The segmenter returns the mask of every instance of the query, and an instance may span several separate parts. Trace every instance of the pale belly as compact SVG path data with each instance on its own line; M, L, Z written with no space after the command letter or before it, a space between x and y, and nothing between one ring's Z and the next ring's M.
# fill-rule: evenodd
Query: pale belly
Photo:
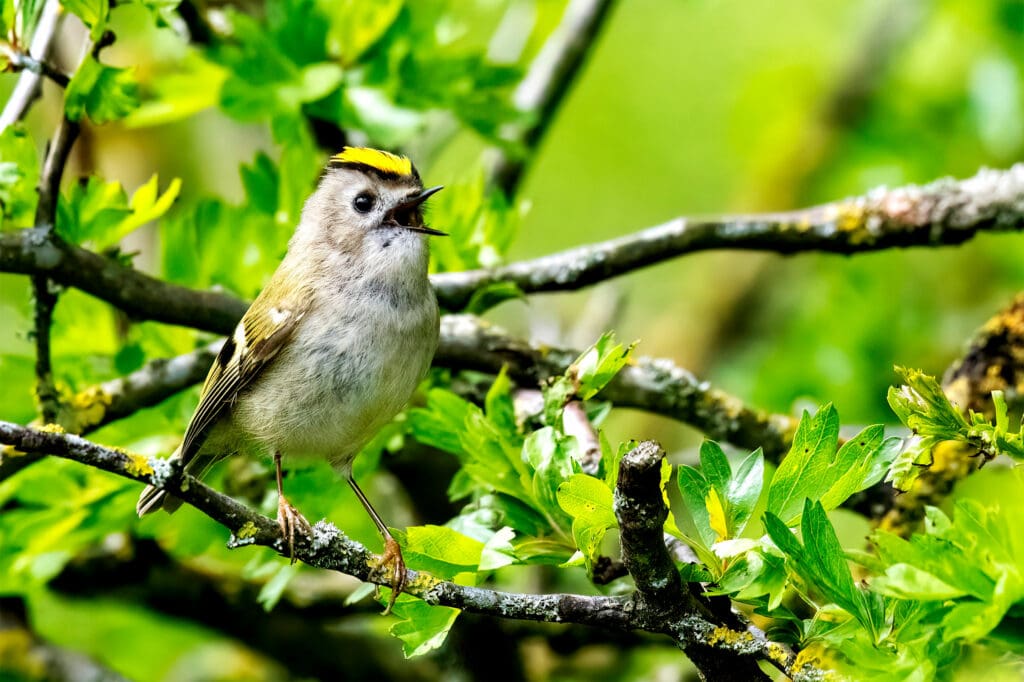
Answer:
M308 457L328 459L335 467L346 467L361 448L403 408L430 366L436 348L438 332L437 306L432 300L414 309L381 315L379 308L373 311L374 324L366 324L367 315L352 310L347 318L338 316L331 323L305 318L289 346L276 358L249 390L240 394L233 414L233 427L268 452L279 451L285 458Z

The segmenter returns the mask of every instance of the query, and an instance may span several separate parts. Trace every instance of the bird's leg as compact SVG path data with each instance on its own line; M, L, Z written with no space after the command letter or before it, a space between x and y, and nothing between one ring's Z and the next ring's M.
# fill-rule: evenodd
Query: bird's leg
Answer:
M277 520L288 546L291 563L295 564L295 538L297 529L308 537L311 533L311 528L309 523L305 518L286 498L283 492L282 480L281 457L280 452L274 452L274 458L278 496L278 513Z
M392 590L388 605L384 611L383 616L390 613L398 596L405 587L407 578L407 569L403 559L400 547L353 478L349 475L347 480L384 539L385 544L383 553L380 558L379 566L383 568L392 566L390 586Z

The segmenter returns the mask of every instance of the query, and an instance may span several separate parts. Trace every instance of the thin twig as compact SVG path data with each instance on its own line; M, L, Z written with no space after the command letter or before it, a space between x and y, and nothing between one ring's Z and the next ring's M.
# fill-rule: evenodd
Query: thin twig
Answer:
M696 222L683 218L627 236L489 270L436 274L431 279L443 308L461 310L477 290L498 282L513 282L525 293L574 290L697 251L716 249L760 250L789 254L808 251L852 254L896 247L956 245L983 231L1014 231L1024 229L1024 163L1003 171L983 170L967 181L941 180L922 186L908 186L892 190L878 189L866 195L800 211ZM45 274L63 286L74 286L118 307L133 317L180 325L230 335L248 304L229 295L195 291L150 277L118 262L73 245L42 240L34 230L0 232L0 273Z
M611 0L570 0L562 19L531 64L525 76L513 95L513 102L517 110L530 117L529 123L511 135L511 143L523 146L529 153L537 148L580 71L615 3ZM511 157L506 153L499 153L491 171L491 183L503 190L506 196L514 196L522 180L526 160L524 156Z
M713 249L757 250L788 254L817 251L849 255L898 247L956 245L973 238L979 231L1012 231L1024 229L1024 163L1003 171L983 170L971 178L960 181L945 178L923 186L912 185L890 190L881 188L862 196L797 211L707 220L680 218L626 236L488 270L478 270L438 274L432 280L443 308L454 311L464 308L478 289L500 282L512 282L526 293L574 290L686 254Z
M8 99L0 116L0 131L21 120L32 104L39 97L42 74L26 68L21 74L13 91ZM56 33L61 12L59 0L47 0L42 10L30 43L28 55L42 63L48 59L53 39Z
M631 597L590 596L571 594L540 595L508 593L442 581L422 572L410 570L406 592L432 605L454 607L473 613L510 619L580 624L628 631L638 629L667 635L686 651L714 650L717 654L716 671L723 663L737 665L755 655L776 658L785 650L773 643L752 642L744 631L725 637L728 627L709 618L710 612L678 612L675 619L663 620L648 602ZM168 460L158 460L102 446L82 438L54 430L39 430L0 421L0 442L24 452L52 454L140 482L164 487L232 532L231 546L256 545L270 547L284 556L288 549L279 524L176 469ZM312 566L337 571L377 585L390 585L390 576L378 569L379 561L366 547L350 539L326 520L315 524L310 538L296 538L294 557ZM620 519L633 513L620 503L616 509ZM661 499L657 476L652 494ZM624 542L630 532L628 524L623 530ZM637 494L635 490L621 497L626 500ZM703 658L697 657L694 664L704 666Z
M70 81L70 77L44 59L39 59L16 49L8 43L0 42L0 52L8 61L7 70L15 72L28 71L48 78L62 88L66 88Z
M749 449L761 447L769 458L778 462L788 447L798 421L789 416L770 413L747 406L739 399L717 389L666 359L640 358L623 369L599 396L620 407L630 407L658 414L689 424L711 438ZM442 317L439 347L435 359L435 365L458 370L474 370L495 374L506 366L511 377L524 386L537 386L550 377L561 375L579 355L579 350L536 345L516 338L474 316L448 315ZM83 390L70 399L65 428L73 433L85 434L146 407L155 405L182 390L203 380L223 341L219 341L175 358L155 360L129 375ZM5 458L0 464L0 480L6 479L37 459L27 456Z

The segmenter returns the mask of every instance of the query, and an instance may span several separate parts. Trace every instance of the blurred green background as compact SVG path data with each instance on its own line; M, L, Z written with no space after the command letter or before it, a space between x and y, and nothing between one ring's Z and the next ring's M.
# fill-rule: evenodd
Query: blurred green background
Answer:
M863 193L875 187L973 175L981 167L1005 168L1024 157L1024 3L1017 0L816 0L630 0L617 3L591 55L530 162L518 198L519 225L506 260L536 256L652 226L673 217L785 210ZM1024 287L1024 239L985 235L957 248L903 250L852 257L715 252L692 255L582 291L506 302L487 315L511 330L540 341L582 348L610 328L623 340L639 339L641 354L668 357L753 405L784 413L833 400L846 424L893 423L884 397L898 362L939 374L955 358L972 332ZM259 217L244 208L255 196L237 172L242 163L258 169L258 152L307 185L326 156L306 137L272 129L256 102L251 120L225 103L219 88L231 66L267 57L256 43L235 62L201 57L170 30L156 27L146 8L131 4L115 9L111 23L120 40L103 55L107 64L136 67L143 101L172 101L171 112L146 105L125 123L85 127L66 180L90 173L121 182L130 194L157 172L161 189L181 177L181 198L160 227L136 231L121 244L143 269L196 286L218 285L250 298L269 276L293 227L295 201ZM195 558L204 569L241 568L254 580L285 573L270 552L229 553L220 529L191 510L134 524L133 501L139 487L63 462L45 462L0 485L0 503L16 498L23 507L5 512L3 543L20 551L0 560L2 589L27 595L35 628L50 640L91 654L139 680L288 679L280 665L192 621L167 618L120 598L82 602L43 587L72 558L116 528L135 528L140 537L160 537L175 556ZM473 89L503 101L561 17L565 3L552 0L392 1L409 53L474 58L424 61L399 77L388 71L389 59L373 57L359 77L387 86L352 88L339 110L353 140L400 148L414 158L427 183L450 186L432 224L440 228L459 202L476 196L503 109ZM145 322L129 328L107 306L70 291L58 306L54 361L58 379L76 389L134 369L145 360L187 351L209 337ZM1 275L0 417L22 422L33 419L31 307L27 278ZM529 679L678 679L689 670L676 651L652 641L609 663L599 647L585 657L560 656L526 636ZM198 397L191 391L96 433L94 439L151 454L170 452ZM314 469L295 477L293 497L311 519L325 514L353 536L376 547L375 531L331 472ZM607 425L611 441L657 437L682 460L700 435L676 423L633 411L615 411ZM59 114L60 92L50 83L26 121L40 151ZM408 667L423 678L473 679L463 657L449 650ZM240 3L253 17L288 17L301 2ZM480 63L505 69L479 76L450 100L436 94ZM389 625L365 610L345 627L380 635ZM59 61L75 63L80 42L69 28L57 45ZM403 494L391 477L380 475L371 498ZM301 51L310 45L281 32L275 49ZM302 570L290 590L316 592L315 577ZM396 527L417 520L393 509L389 518ZM384 638L380 645L400 660L398 644ZM17 76L3 75L0 87L9 92ZM512 576L533 590L552 586ZM58 490L67 504L51 505ZM852 521L851 537L864 530Z

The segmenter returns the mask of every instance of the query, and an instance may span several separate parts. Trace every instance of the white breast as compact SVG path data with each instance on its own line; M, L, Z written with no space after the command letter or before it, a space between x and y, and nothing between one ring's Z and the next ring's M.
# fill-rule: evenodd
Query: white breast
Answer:
M318 304L304 315L289 344L249 389L240 396L234 413L234 426L271 451L280 451L285 457L306 456L327 458L336 466L346 466L368 440L400 411L425 375L435 352L438 338L438 309L430 285L412 290L383 290L367 285L345 297L344 310Z

